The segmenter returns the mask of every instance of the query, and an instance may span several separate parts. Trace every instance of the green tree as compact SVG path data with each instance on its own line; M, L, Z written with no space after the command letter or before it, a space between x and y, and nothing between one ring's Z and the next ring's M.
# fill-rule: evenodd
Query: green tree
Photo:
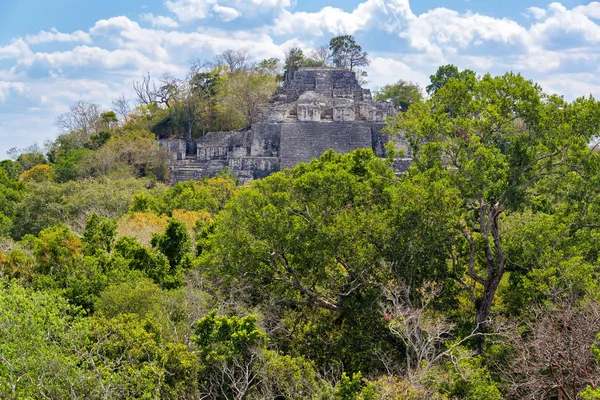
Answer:
M456 79L460 80L469 77L475 77L475 72L468 69L461 71L454 65L448 64L439 67L435 74L430 76L431 83L426 88L427 93L431 95L438 91L440 89L451 79Z
M127 264L129 269L143 272L157 284L169 288L180 286L182 282L182 276L178 275L173 275L172 272L176 273L179 271L172 271L167 257L155 250L147 248L138 243L135 239L127 237L121 237L115 244L115 249L118 255L122 257Z
M330 40L329 45L331 56L334 66L348 69L352 71L356 67L361 67L368 66L370 63L369 57L367 52L363 52L361 46L356 43L354 37L349 35L342 35L333 38Z
M449 258L451 275L466 290L475 308L475 327L485 333L498 288L506 273L518 269L507 257L503 237L506 233L502 223L502 215L531 207L536 195L534 189L543 180L559 179L583 167L580 161L582 156L591 157L587 144L597 133L600 126L600 108L594 99L578 99L570 104L561 97L545 95L539 86L519 75L510 73L497 77L487 75L479 79L463 80L451 79L426 102L414 105L407 113L399 114L391 128L392 132L404 132L411 146L415 161L409 176L421 174L446 174L445 183L459 191L462 203L455 222L457 229L454 256ZM481 341L478 350L483 351Z
M76 353L72 351L82 340L87 330L85 322L79 318L77 309L73 307L62 297L48 292L25 289L2 278L0 284L0 397L7 399L40 398L68 398L74 396L85 396L90 388L87 374L79 368L79 360Z
M112 251L113 245L116 238L116 232L117 224L116 220L109 220L111 219L101 217L94 213L87 220L83 237L85 244L84 248L87 254L93 254L102 251L109 253Z
M294 47L289 49L286 53L285 57L283 71L284 69L283 79L286 80L291 79L293 73L303 66L305 58L303 51L299 47Z
M19 175L23 172L21 165L18 162L10 160L2 160L4 161L0 161L0 168L4 170L5 171L8 178L9 179L14 181L18 180Z
M181 267L186 258L190 256L191 246L191 240L186 225L183 223L174 219L171 219L164 234L155 234L153 237L151 242L152 246L158 250L168 258L172 271L174 271L177 267Z
M374 98L376 100L391 102L399 111L406 112L411 104L417 103L423 101L423 96L421 92L421 88L416 84L399 79L398 83L385 85L381 90L377 92Z

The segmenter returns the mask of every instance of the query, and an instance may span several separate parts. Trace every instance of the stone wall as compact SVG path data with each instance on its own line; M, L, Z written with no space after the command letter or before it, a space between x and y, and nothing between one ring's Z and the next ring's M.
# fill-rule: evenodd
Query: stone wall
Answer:
M288 124L282 125L281 132L280 165L282 169L294 166L301 162L309 162L314 158L319 156L328 149L332 149L337 152L344 153L349 152L357 148L370 148L372 144L371 127L361 124L327 123L305 122L306 123Z
M159 146L169 151L173 156L173 160L182 160L186 158L187 149L186 151L187 146L186 141L182 139L163 139L159 141Z

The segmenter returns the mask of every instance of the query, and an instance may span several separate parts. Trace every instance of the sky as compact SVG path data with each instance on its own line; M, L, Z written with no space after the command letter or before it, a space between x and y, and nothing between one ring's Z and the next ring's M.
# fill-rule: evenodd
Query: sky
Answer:
M59 135L55 119L80 100L110 109L112 100L123 94L133 100L132 82L149 73L157 79L166 73L183 78L193 61L210 60L227 49L246 49L256 61L273 57L282 58L290 47L300 47L306 51L327 44L332 37L349 33L370 54L369 87L373 90L402 79L425 86L440 65L452 64L484 74L500 75L508 71L518 72L540 84L547 93L557 93L570 100L590 94L600 99L600 1L563 0L559 2L530 0L200 0L0 0L0 160L11 147L23 148L38 142L40 146Z

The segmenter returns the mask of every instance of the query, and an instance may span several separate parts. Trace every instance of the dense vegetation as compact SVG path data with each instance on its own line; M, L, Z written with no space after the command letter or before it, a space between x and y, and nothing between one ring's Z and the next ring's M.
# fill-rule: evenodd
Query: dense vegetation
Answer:
M389 121L388 133L405 135L415 161L409 171L398 177L390 167L394 151L386 161L363 149L341 156L330 151L311 161L240 188L228 173L208 179L165 187L167 155L154 144L163 133L199 136L208 129L241 127L253 119L248 107L226 105L227 93L239 93L246 84L268 89L280 72L264 72L277 60L235 69L241 54L225 52L220 65L179 82L167 105L159 102L150 80L139 83L141 96L155 96L123 118L82 102L60 120L68 130L44 150L32 146L0 164L0 398L308 399L600 399L600 156L593 146L600 127L600 104L590 97L569 102L512 73L492 78L444 65L434 76L425 101L416 86L400 81L377 94L405 110ZM191 130L180 113L200 105ZM366 55L351 46L357 56Z

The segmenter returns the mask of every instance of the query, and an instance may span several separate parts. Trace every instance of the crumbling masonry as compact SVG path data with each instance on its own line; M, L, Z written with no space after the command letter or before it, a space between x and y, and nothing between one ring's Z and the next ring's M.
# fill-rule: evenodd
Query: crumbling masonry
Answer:
M345 69L305 68L294 72L276 92L271 103L264 107L258 123L253 124L249 129L231 132L213 132L191 143L178 139L161 140L159 144L173 153L173 159L170 164L171 184L213 175L227 167L243 182L264 177L272 173L318 157L329 148L341 154L359 148L371 148L377 156L385 157L388 138L382 132L385 118L397 112L389 103L372 100L370 90L361 88L354 72ZM403 171L410 163L410 159L399 159L395 163L396 170ZM394 142L399 150L408 151L406 144L399 140Z

